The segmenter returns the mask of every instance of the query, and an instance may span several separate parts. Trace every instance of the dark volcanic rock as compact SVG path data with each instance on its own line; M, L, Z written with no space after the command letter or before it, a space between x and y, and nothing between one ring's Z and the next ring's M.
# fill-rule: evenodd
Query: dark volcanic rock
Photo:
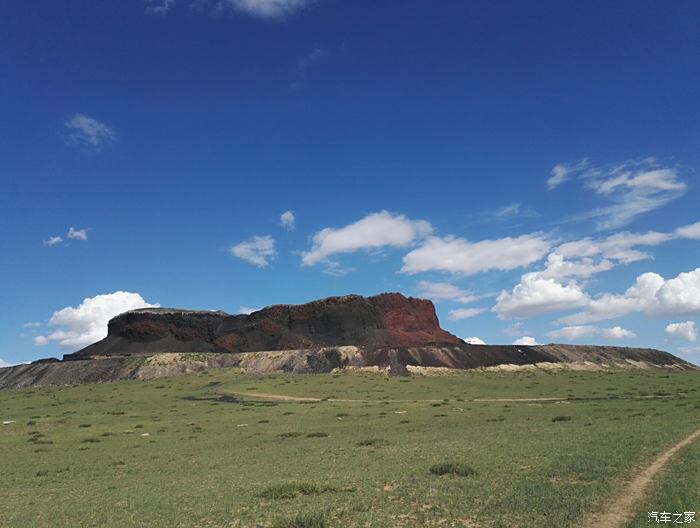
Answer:
M231 315L221 312L193 311L159 308L152 308L129 311L114 318L109 322L108 337L64 358L70 360L109 356L144 355L168 352L227 352L232 353L283 350L349 345L364 347L419 347L439 345L462 345L462 340L440 328L433 304L427 300L405 297L398 293L388 293L370 297L352 295L329 298L301 305L275 305L247 315Z
M121 314L110 321L108 337L64 358L69 361L44 360L0 369L0 389L32 386L100 382L131 379L152 379L203 371L212 368L237 367L246 372L262 373L269 372L322 373L345 367L379 367L394 375L408 375L413 367L443 367L457 369L492 368L510 370L524 368L546 369L553 368L641 368L696 369L694 365L663 351L638 348L556 344L533 346L495 345L469 345L440 327L431 301L405 297L397 292L367 298L355 295L330 298L301 305L277 305L246 315L233 316L222 312L194 311L160 308L135 310Z

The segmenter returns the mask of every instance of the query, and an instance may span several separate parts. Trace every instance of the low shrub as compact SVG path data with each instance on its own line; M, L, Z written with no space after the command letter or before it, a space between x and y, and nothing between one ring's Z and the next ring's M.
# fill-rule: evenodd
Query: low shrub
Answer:
M300 513L293 517L289 518L282 518L278 519L273 523L272 528L326 528L328 525L324 514L316 512L308 512L304 513Z
M430 471L432 474L439 475L452 475L464 477L470 476L475 474L475 470L470 466L462 462L452 461L445 461L431 466Z
M554 422L560 422L569 421L573 418L570 416L565 416L561 415L563 416L557 416L553 417L551 421Z
M302 436L303 434L302 432L292 431L288 432L284 432L277 435L278 437L285 438L294 438Z
M305 482L287 482L273 485L267 488L261 493L261 497L268 499L292 499L301 496L317 494L321 492L320 488L314 484Z
M355 444L359 447L368 446L385 445L389 442L381 438L374 438L372 439L368 439L360 441Z

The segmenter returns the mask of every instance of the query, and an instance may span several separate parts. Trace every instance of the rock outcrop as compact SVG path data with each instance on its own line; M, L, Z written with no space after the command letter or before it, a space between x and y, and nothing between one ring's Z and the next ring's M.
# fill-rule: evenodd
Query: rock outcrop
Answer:
M275 305L247 315L231 315L221 312L193 311L162 308L150 308L126 312L110 320L106 338L58 361L40 360L31 364L0 368L0 388L89 383L130 379L152 379L196 372L212 368L235 367L254 373L277 372L319 373L348 368L368 368L400 375L433 369L552 370L560 369L655 368L685 370L698 368L669 353L654 349L555 344L532 346L508 345L470 345L440 327L431 301L405 297L397 292L367 298L355 295L330 298L301 305Z
M406 297L398 293L387 293L369 297L353 295L329 298L300 305L276 305L245 315L230 315L222 312L193 311L164 308L151 308L129 311L110 320L107 338L63 358L69 360L100 357L144 355L171 352L193 352L236 353L260 351L291 350L350 345L364 347L412 347L462 345L462 340L440 328L433 304L427 300Z

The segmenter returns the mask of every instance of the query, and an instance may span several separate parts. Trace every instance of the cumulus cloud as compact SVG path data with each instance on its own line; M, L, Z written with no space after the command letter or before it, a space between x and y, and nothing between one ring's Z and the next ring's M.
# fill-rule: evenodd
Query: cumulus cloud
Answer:
M627 232L617 233L602 239L593 239L589 237L583 239L565 243L556 248L555 252L565 258L588 257L596 257L625 264L649 258L649 254L638 250L637 246L657 246L679 237L675 234L650 231L646 233L631 233Z
M403 248L428 235L432 232L432 226L424 220L412 220L402 215L393 214L386 211L382 211L378 213L372 213L353 223L340 228L325 228L314 235L312 240L313 244L310 250L302 254L302 265L309 266L328 261L330 257L339 254L355 252L361 250L378 250L386 247Z
M419 291L419 295L436 301L446 300L450 300L462 303L470 303L480 298L471 294L450 283L446 282L421 281L418 283Z
M485 311L485 308L464 308L460 309L450 310L448 313L448 318L452 320L462 320L466 319L471 318Z
M547 183L550 189L562 183L574 175L583 182L584 188L592 192L609 204L583 213L573 217L573 220L592 220L596 222L598 231L618 228L628 224L640 215L662 207L686 192L688 186L682 181L676 168L663 167L653 158L647 158L639 161L628 161L618 165L595 167L588 164L575 170L566 170L562 169L555 173L557 166Z
M587 339L596 336L602 336L604 339L613 340L637 337L632 331L617 326L610 328L600 328L590 325L577 325L564 327L547 333L547 337L554 340L574 341L581 339Z
M584 324L597 321L611 319L633 313L641 313L654 317L667 317L700 313L700 267L692 271L681 273L674 278L667 280L657 273L649 272L638 276L633 284L622 294L607 293L589 301L584 311L561 319L562 324Z
M74 227L70 227L67 234L67 238L76 240L80 240L84 241L88 239L87 230L86 228L80 229L75 229Z
M172 6L175 2L175 0L145 0L146 6L146 13L152 15L158 15L162 16L167 14Z
M588 257L576 260L567 260L556 251L547 256L546 266L544 270L538 273L538 277L545 279L552 279L561 280L567 278L588 278L595 274L612 269L616 264L608 259L603 259L597 262Z
M700 223L680 227L672 232L664 232L650 231L642 233L619 232L604 238L593 238L589 237L564 243L556 247L548 257L545 270L540 274L544 277L560 279L570 277L587 278L597 273L611 269L621 264L628 264L653 257L639 248L656 246L678 239L700 239Z
M671 323L665 327L665 332L670 339L677 338L693 342L697 341L697 329L694 321L685 321L687 322Z
M250 239L234 245L229 249L232 256L239 258L260 268L267 267L276 256L274 240L271 236L259 236L255 235Z
M629 330L623 328L619 326L614 327L601 329L600 333L603 338L613 340L620 339L635 338L637 337L635 333Z
M445 271L467 275L471 275L490 270L509 270L528 265L541 259L550 249L551 243L543 234L535 233L520 236L474 242L452 236L442 238L433 236L426 239L421 245L404 256L401 272L411 274L430 271Z
M98 150L103 145L114 141L116 137L114 130L107 125L85 114L77 113L71 119L65 122L65 126L69 131L68 142L75 144L90 147Z
M564 284L552 278L545 278L538 272L531 272L523 275L519 284L514 287L510 292L504 290L499 294L495 306L491 309L501 318L524 318L541 314L578 308L587 305L589 299L586 293L574 282Z
M483 340L478 337L474 336L470 337L467 337L462 340L466 342L467 343L473 345L486 345L486 344Z
M520 338L515 340L512 344L514 345L529 346L535 346L539 344L533 337L529 336L524 336Z
M279 19L291 14L305 7L311 3L311 0L221 0L219 5L226 5L240 12L256 17L266 19Z
M49 247L55 246L60 244L68 240L75 240L86 241L88 238L88 228L78 229L73 228L75 227L70 227L66 235L65 239L60 236L50 236L47 240L43 241L43 245Z
M284 212L280 216L280 224L285 230L291 231L295 229L295 223L296 219L293 211L289 210Z
M609 270L621 264L627 264L652 257L642 247L656 246L680 238L693 238L700 229L700 223L681 227L670 233L651 231L644 233L634 233L624 232L597 239L590 237L560 244L548 255L542 270L523 275L519 284L510 292L504 291L499 296L493 310L504 318L511 317L526 317L538 314L592 306L598 317L578 314L561 321L576 325L614 317L618 311L623 315L631 310L624 306L638 304L637 300L626 297L608 295L592 301L576 280L587 279L598 273ZM672 302L668 297L669 285L666 289L665 304L669 306ZM610 317L603 314L605 310L612 311Z
M107 336L107 324L110 319L124 312L134 309L160 306L156 304L149 304L137 293L118 291L113 293L100 295L90 298L85 298L78 307L67 307L53 313L48 324L58 329L46 336L37 336L34 340L35 344L41 346L56 340L61 348L69 350L76 350L100 340Z
M63 238L59 236L52 236L47 239L47 240L43 241L43 245L49 247L51 247L59 244L63 242Z

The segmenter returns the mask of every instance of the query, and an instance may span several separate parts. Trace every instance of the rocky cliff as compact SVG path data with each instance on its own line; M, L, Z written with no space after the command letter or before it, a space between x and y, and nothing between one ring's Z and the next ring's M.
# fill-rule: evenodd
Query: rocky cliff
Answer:
M431 301L405 297L397 293L387 293L367 298L355 295L329 298L301 305L275 305L247 315L231 315L221 312L195 311L161 308L136 310L124 313L110 320L106 338L58 361L42 361L0 369L0 389L42 385L57 385L135 379L150 379L196 372L212 368L237 367L249 373L294 372L319 373L348 368L388 369L389 373L406 374L411 371L434 368L515 370L572 368L577 369L637 368L694 369L693 365L669 353L653 349L553 344L536 346L494 345L469 345L440 327Z
M427 300L406 297L398 293L387 293L369 297L353 295L329 298L300 305L275 305L247 315L230 315L222 312L193 311L164 308L132 310L110 320L107 338L63 358L69 360L111 356L128 356L175 352L197 352L236 353L260 351L291 350L350 345L362 347L413 347L463 344L460 339L440 328L433 304Z

